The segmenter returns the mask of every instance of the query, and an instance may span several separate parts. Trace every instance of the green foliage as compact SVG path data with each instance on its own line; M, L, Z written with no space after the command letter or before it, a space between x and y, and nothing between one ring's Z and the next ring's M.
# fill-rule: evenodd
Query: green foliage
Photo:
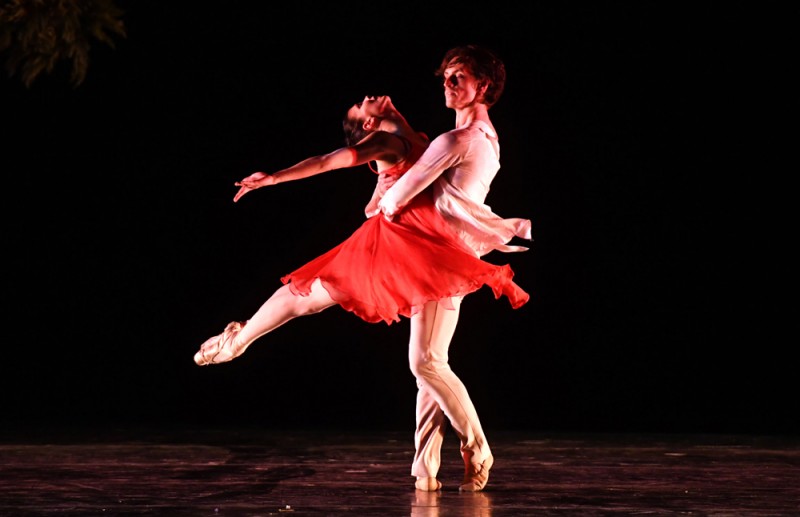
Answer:
M85 79L89 64L89 52L92 40L97 40L114 48L113 34L124 38L126 34L121 17L123 13L111 0L3 0L0 4L0 55L6 58L6 70L11 77L18 73L26 88L43 73L51 73L59 61L71 61L70 79L74 88L80 85Z

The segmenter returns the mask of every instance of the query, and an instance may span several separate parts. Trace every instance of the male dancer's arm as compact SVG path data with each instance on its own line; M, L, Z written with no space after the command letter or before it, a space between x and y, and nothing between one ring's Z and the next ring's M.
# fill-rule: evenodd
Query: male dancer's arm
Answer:
M463 150L459 140L458 131L450 131L435 138L419 159L384 195L378 204L380 210L389 221L418 194L430 185L448 169L459 163L463 158Z

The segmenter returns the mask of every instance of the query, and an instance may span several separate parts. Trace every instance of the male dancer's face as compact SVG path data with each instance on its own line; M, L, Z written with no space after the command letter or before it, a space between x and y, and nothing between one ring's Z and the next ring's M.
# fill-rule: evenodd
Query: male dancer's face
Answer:
M455 63L445 69L443 76L444 80L443 82L446 106L453 109L459 109L467 107L480 101L478 97L480 83L467 67L460 63Z

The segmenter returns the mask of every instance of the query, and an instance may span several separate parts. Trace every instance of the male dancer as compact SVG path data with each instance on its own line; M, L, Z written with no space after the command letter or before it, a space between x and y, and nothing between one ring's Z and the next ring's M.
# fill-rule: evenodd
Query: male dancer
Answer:
M437 72L443 79L446 106L456 112L455 128L437 137L414 165L389 188L377 205L389 221L420 192L433 184L436 207L479 257L491 251L523 251L528 248L506 245L515 236L531 239L530 221L525 219L503 219L494 214L484 202L491 182L500 168L498 138L488 114L489 108L496 103L503 91L505 80L505 64L488 49L470 45L451 49L445 55ZM411 317L411 333L409 349L409 363L418 385L415 440L416 450L412 471L417 489L431 491L440 490L441 484L436 478L441 462L441 449L446 425L448 420L460 439L466 474L459 488L463 491L481 491L486 485L494 459L476 410L464 385L448 365L448 349L457 323L461 297L456 297L450 309L435 301L426 303L424 309Z

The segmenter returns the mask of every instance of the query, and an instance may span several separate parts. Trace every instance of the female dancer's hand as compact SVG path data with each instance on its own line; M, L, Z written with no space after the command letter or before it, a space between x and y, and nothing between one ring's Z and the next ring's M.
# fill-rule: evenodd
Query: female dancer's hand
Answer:
M381 194L385 194L385 193L397 180L399 176L394 176L386 174L379 174L377 182L379 190Z
M274 177L263 172L256 172L234 184L235 186L239 186L240 188L232 201L236 202L246 193L264 186L268 186L275 183L275 179Z

